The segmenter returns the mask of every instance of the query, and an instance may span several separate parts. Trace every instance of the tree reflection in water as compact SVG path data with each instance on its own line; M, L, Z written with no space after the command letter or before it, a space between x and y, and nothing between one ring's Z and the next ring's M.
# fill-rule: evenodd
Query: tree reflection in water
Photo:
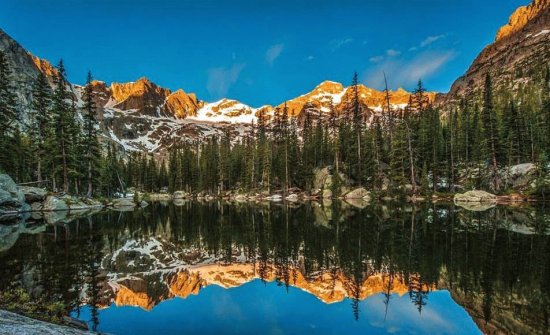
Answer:
M98 310L114 301L118 304L131 304L150 309L160 302L173 297L199 293L202 288L211 284L234 288L255 278L287 287L299 287L327 303L350 298L353 317L360 318L360 301L374 294L383 294L385 314L391 309L392 293L407 294L420 314L428 303L431 290L448 289L457 303L463 306L483 332L496 330L519 333L546 333L548 328L550 297L550 247L549 230L550 212L543 207L510 208L500 207L481 212L470 212L447 204L428 204L414 207L404 203L373 205L360 210L338 201L326 206L318 204L239 204L186 202L180 206L158 203L144 209L131 212L106 212L67 223L67 234L55 234L55 226L47 226L44 232L36 235L21 234L13 247L0 253L0 289L6 290L17 284L34 295L64 302L68 311L78 311L83 304L93 306L91 323L98 327Z

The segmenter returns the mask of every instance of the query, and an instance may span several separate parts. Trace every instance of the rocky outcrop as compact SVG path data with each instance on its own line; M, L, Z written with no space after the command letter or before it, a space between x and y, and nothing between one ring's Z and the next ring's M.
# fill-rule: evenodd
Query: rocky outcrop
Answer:
M0 310L0 334L11 335L36 335L40 334L61 335L80 335L89 334L89 335L96 334L91 332L45 322L30 318L10 312Z
M497 199L496 195L483 191L478 190L469 191L461 194L456 194L454 197L454 202L457 203L461 202L482 203L496 203Z
M189 94L185 93L181 88L168 96L165 102L164 108L166 112L170 115L174 115L177 119L183 119L189 116L197 116L197 110L203 106L203 102L198 100L195 94Z
M372 198L372 194L362 187L353 190L349 192L344 195L344 199L362 199L366 201L370 201Z
M520 7L512 16L509 23L500 29L495 42L487 47L479 54L465 74L454 82L449 93L438 98L437 103L442 104L457 103L461 97L480 94L486 74L490 74L493 78L493 88L497 90L503 88L514 91L518 91L520 85L533 81L540 73L544 73L550 58L550 0L535 0L528 7Z
M543 11L550 5L550 0L535 0L527 6L522 6L517 9L510 17L509 22L505 26L501 27L497 33L495 41L498 41L522 29L532 20Z
M337 113L341 113L350 107L353 96L353 91L348 87L344 87L341 83L330 81L324 81L317 86L310 92L293 99L291 99L276 107L281 111L286 105L289 115L294 116L298 116L302 111L307 110L313 115L319 114L319 110L327 115L332 107ZM372 112L380 111L385 103L386 96L384 92L369 88L360 84L358 88L359 99L365 113L364 118L368 119ZM409 102L410 93L401 88L390 92L390 104L395 108L402 108ZM428 91L427 95L430 101L434 101L436 94Z
M118 199L113 199L110 204L110 208L117 210L133 210L137 205L134 201L133 199L125 198L116 198Z
M20 185L19 190L24 194L26 202L30 204L43 201L46 198L47 192L46 190L41 188L28 186L21 186Z
M185 199L190 198L191 195L188 193L184 191L175 191L173 195L173 198L176 199Z
M23 192L19 189L11 177L5 174L0 174L0 222L5 221L10 221L19 218L21 212L25 212L30 210L30 206L25 202L25 196Z
M491 208L495 207L497 204L497 196L493 194L483 191L477 190L470 191L460 194L456 194L454 197L454 203L459 206L468 210L473 211L484 211Z

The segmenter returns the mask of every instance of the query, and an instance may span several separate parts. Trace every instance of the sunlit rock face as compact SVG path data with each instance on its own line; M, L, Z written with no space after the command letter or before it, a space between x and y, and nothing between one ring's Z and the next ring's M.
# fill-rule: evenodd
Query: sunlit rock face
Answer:
M535 0L527 6L521 6L511 15L508 23L499 29L496 36L496 41L500 40L522 29L532 20L542 12L547 9L548 6L550 6L550 0Z
M160 116L160 108L166 99L170 94L170 90L161 87L151 82L146 78L140 78L138 81L129 83L113 83L111 86L112 95L117 103L112 107L124 110L134 110L142 114L150 116Z
M127 151L161 152L177 143L193 141L229 133L233 141L238 141L251 131L251 125L263 121L268 125L273 121L276 113L281 113L286 103L289 117L298 117L298 126L302 126L307 115L315 119L326 119L333 109L337 115L349 112L354 94L350 88L334 81L324 81L311 91L275 106L268 105L253 107L239 101L225 98L214 102L203 101L194 94L180 89L175 91L163 87L144 77L133 82L108 84L97 80L91 81L94 102L96 106L96 117L100 122L100 127L104 140L114 142ZM39 73L45 74L52 87L58 70L48 61L32 55L3 31L0 31L0 50L4 51L13 70L17 84L16 91L18 97L19 117L17 121L23 126L29 123L29 107L32 101L32 86ZM358 85L358 95L364 122L371 122L374 115L380 115L386 104L386 93ZM410 93L400 89L390 93L390 105L395 109L403 109L409 100ZM74 99L77 108L83 108L85 87L68 83L68 88ZM432 102L436 94L428 93L429 98Z
M349 87L344 87L341 83L330 81L324 81L316 87L310 92L280 104L277 108L282 109L286 106L290 116L299 116L304 109L310 109L325 114L330 113L332 108L338 114L344 113L346 110L350 110L354 95L354 90ZM387 104L386 93L358 84L358 97L366 119L370 114L367 112L380 112ZM411 93L399 88L398 90L389 92L389 98L390 106L395 109L402 109L408 104ZM436 93L430 92L427 94L430 101L433 101Z
M447 95L439 97L437 101L440 104L455 102L466 96L479 94L482 90L486 74L491 74L493 81L494 90L504 89L518 92L521 87L532 82L542 82L540 74L545 73L550 55L550 0L535 0L528 6L520 7L511 17L509 23L503 26L497 33L495 42L484 48L464 75L455 81Z

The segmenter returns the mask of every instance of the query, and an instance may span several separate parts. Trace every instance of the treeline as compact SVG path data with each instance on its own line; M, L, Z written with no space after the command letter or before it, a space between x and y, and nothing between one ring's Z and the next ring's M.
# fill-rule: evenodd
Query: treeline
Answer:
M163 155L144 153L124 153L112 142L99 146L99 130L91 85L85 85L81 101L77 102L67 82L63 62L59 63L51 90L47 77L41 75L36 79L27 130L16 126L15 97L10 71L5 57L0 53L0 151L0 170L9 174L19 182L46 181L50 189L79 194L108 196L131 187L153 193L162 189L217 193L229 190L285 192L294 187L309 192L314 188L314 170L329 166L333 175L332 192L338 196L342 185L362 186L370 190L389 193L402 192L425 194L440 191L453 191L458 181L463 186L503 191L507 186L500 179L499 169L504 166L527 162L537 163L544 173L550 151L550 69L546 68L544 78L526 89L522 87L516 92L496 91L488 75L482 93L465 98L455 107L444 113L433 105L420 80L405 109L395 109L390 103L390 91L385 89L385 103L380 113L374 113L361 102L356 73L351 86L351 99L342 111L332 106L329 112L321 112L307 103L295 118L286 107L276 109L272 117L261 114L249 133L236 141L228 131L222 136L178 144Z
M315 170L331 165L333 174L332 194L337 195L344 183L377 191L428 194L439 191L452 192L458 182L465 188L482 188L500 192L509 187L501 180L499 171L502 167L527 162L539 164L542 175L548 169L547 162L550 151L550 70L546 69L544 84L539 83L533 92L516 94L516 100L510 92L500 93L496 99L491 79L488 75L481 97L470 96L445 114L433 107L420 80L405 109L395 110L390 103L390 94L386 87L386 103L381 114L370 113L360 101L356 75L351 87L353 97L344 110L339 112L333 106L329 113L320 113L307 103L297 117L290 117L286 107L276 110L270 124L266 123L266 115L259 115L258 122L244 138L232 144L230 133L194 143L184 143L170 149L168 155L160 161L154 157L143 153L133 153L121 168L126 182L143 190L154 192L166 187L170 191L176 190L216 192L238 189L244 190L283 191L293 188L309 191L313 188Z
M81 101L77 103L75 95L66 79L66 73L62 60L58 64L56 72L53 77L53 89L45 75L40 73L32 86L32 106L25 106L30 110L27 120L22 120L17 112L16 99L16 88L6 56L0 51L0 172L7 173L20 183L37 181L36 186L46 186L50 189L67 193L92 195L106 192L110 182L108 178L109 156L103 155L99 140L99 126L96 120L96 109L91 85L85 86ZM89 85L92 79L89 72L87 80Z

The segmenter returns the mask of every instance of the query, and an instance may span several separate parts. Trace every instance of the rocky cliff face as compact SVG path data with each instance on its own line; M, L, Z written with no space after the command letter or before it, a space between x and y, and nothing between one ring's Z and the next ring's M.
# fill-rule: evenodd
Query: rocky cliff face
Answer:
M16 87L16 91L18 102L17 109L19 118L23 120L27 120L27 111L31 105L32 97L32 85L33 81L41 70L48 71L49 63L45 61L39 60L26 51L23 47L10 37L0 28L0 51L4 52L12 71L12 77Z
M269 122L277 109L282 109L284 104L255 108L235 100L225 99L210 103L198 99L196 95L179 90L173 92L156 84L145 78L141 78L134 82L106 84L100 81L93 81L94 100L97 107L97 118L100 122L104 137L119 144L127 150L160 151L180 141L191 141L209 136L220 135L228 131L237 138L245 134L253 123L257 123L260 116ZM32 55L0 29L0 50L5 52L13 69L18 101L19 121L24 124L28 122L28 117L32 99L32 85L39 72L43 72L49 79L51 84L57 71L49 62ZM290 116L302 116L304 110L315 116L328 114L332 107L338 113L342 113L350 104L352 97L351 90L336 82L326 81L316 87L310 92L286 102ZM384 93L359 85L359 94L365 120L369 120L372 115L381 113L385 98ZM408 101L410 94L402 89L391 93L390 102L394 108L402 108ZM83 106L82 96L83 86L71 85L78 107ZM431 93L429 98L433 100L435 94Z
M550 0L535 0L527 6L522 6L517 9L510 17L509 22L505 26L501 27L497 33L496 42L524 28L530 21L534 19L550 5Z
M496 88L504 88L516 91L520 86L533 81L540 80L550 58L550 0L535 0L528 6L519 8L511 17L509 22L498 31L495 42L484 49L474 61L465 74L454 82L448 94L439 99L439 103L446 103L455 101L467 95L479 93L483 86L485 76L488 72L493 78L493 82Z
M329 81L322 82L310 92L275 106L252 107L235 100L227 99L209 103L181 90L173 92L156 84L144 77L134 82L126 83L113 83L109 86L99 81L93 82L98 119L105 138L119 144L127 150L160 151L180 141L192 141L204 137L223 134L227 130L237 138L249 131L250 125L261 117L269 122L277 110L282 110L286 104L290 116L297 116L300 124L306 113L318 117L327 116L333 108L338 115L349 109L354 93L340 83ZM495 86L514 89L540 76L550 57L550 0L535 0L531 5L519 8L512 16L509 23L500 29L495 42L484 49L465 74L454 83L449 93L445 95L428 94L430 100L440 104L454 103L466 95L480 93L486 72L492 74ZM32 82L39 72L45 73L50 79L57 73L49 62L33 56L0 29L0 50L5 52L13 69L19 102L18 107L20 121L26 123L32 97ZM381 115L385 102L385 93L359 85L359 96L365 122L369 122L374 115ZM410 93L400 89L390 93L390 103L394 109L402 109L408 102ZM82 106L81 96L83 88L77 85L72 86L78 105Z

